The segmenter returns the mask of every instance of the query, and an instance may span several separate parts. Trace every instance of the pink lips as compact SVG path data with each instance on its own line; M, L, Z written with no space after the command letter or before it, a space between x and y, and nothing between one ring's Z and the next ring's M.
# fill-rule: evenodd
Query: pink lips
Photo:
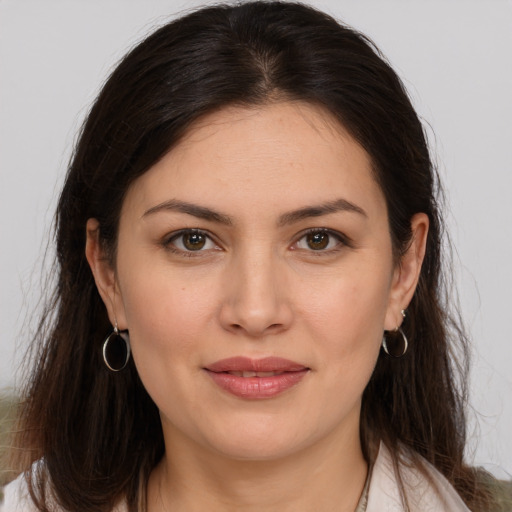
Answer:
M276 357L270 357L259 359L252 359L245 357L234 357L215 362L204 369L217 385L224 390L238 397L248 399L261 399L273 397L299 383L308 372L309 368L292 361Z

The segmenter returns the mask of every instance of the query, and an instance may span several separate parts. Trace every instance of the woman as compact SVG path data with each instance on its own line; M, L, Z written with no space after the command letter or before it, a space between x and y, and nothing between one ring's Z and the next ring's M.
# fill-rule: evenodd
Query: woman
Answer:
M436 195L436 178L420 123L397 76L365 37L311 8L294 3L252 2L241 5L205 8L162 27L128 54L106 83L84 125L59 202L56 225L59 278L54 300L41 321L37 362L19 418L18 462L24 473L6 489L5 509L105 511L286 510L353 511L488 510L492 502L473 470L464 464L464 336L449 316L442 289L441 227Z

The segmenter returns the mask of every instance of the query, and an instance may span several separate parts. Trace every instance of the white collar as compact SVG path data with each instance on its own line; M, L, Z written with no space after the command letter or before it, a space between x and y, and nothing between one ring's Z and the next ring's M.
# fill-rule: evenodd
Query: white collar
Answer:
M427 477L412 465L400 465L400 471L411 512L471 512L469 510L455 490L441 473L430 464L423 460L427 473ZM391 454L386 446L381 442L378 456L373 466L368 497L366 512L404 512L404 507L402 501L400 489L395 471Z

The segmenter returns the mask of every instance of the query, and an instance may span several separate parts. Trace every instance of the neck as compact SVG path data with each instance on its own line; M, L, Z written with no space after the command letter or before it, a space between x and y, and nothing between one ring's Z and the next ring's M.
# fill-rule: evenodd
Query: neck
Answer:
M354 512L363 489L368 469L362 454L358 431L347 435L330 437L302 450L275 460L234 460L203 448L191 447L190 442L182 439L171 444L166 442L166 452L173 456L165 456L152 473L148 486L148 511L153 512L205 512L233 512L243 510L247 512L289 512L299 510L316 510L324 512Z

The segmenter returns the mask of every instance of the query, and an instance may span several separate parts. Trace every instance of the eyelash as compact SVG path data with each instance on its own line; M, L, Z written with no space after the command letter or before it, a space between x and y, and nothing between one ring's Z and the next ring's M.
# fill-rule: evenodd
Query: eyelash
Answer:
M173 243L177 240L186 235L199 235L205 238L207 243L212 243L217 249L218 247L213 238L208 232L198 229L183 229L168 236L161 242L164 248L172 253L187 257L202 257L205 250L188 250L179 248Z
M302 250L310 253L315 256L321 256L337 252L346 246L352 247L352 241L345 235L327 228L311 228L301 233L292 245L292 250ZM207 232L200 229L184 229L167 236L162 242L163 247L170 252L186 257L200 257L204 255L203 253L213 248L204 250L202 247L197 250L188 250L179 248L173 243L177 240L186 235L198 235L205 238L205 244L209 243L214 244L218 251L219 248L212 236ZM336 246L332 248L309 249L297 247L300 241L311 235L319 235L324 234L329 237L328 246L331 242L330 238L334 238L337 242ZM184 245L183 240L181 243Z
M315 250L310 248L306 249L297 248L294 250L303 250L312 254L312 255L320 257L326 255L332 254L339 251L344 247L353 247L352 241L345 235L327 228L311 228L301 233L293 245L296 246L302 240L311 235L326 234L329 238L328 244L331 244L331 238L333 238L337 241L336 246L332 248Z

